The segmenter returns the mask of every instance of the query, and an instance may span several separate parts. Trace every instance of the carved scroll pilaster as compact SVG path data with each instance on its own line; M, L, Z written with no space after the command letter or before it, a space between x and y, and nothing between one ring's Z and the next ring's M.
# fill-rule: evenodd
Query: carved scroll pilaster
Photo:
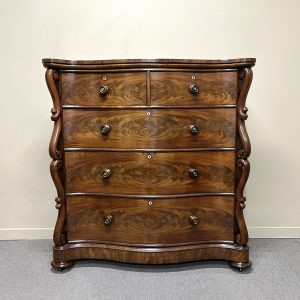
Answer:
M50 165L50 172L54 183L56 188L58 197L55 198L56 205L55 206L58 210L58 216L55 227L53 237L54 242L56 246L64 245L65 241L65 235L63 232L65 221L65 216L66 212L65 205L65 200L64 189L59 171L62 166L62 161L60 160L53 160Z
M238 228L238 232L236 236L236 243L243 246L247 245L248 239L248 233L243 213L243 209L245 208L245 203L246 199L243 194L246 183L247 182L250 170L250 164L248 158L251 152L251 146L248 134L245 125L245 121L248 117L247 112L248 110L246 106L245 106L248 93L252 80L253 74L251 68L246 68L239 71L239 78L242 82L241 83L241 87L237 103L237 120L238 136L241 148L237 150L237 166L239 169L239 176L236 189L236 220Z
M56 84L57 79L58 81L58 73L51 69L48 69L45 76L47 85L52 98L53 103L53 107L51 110L51 119L55 122L53 131L49 146L49 153L51 158L54 159L60 159L61 157L61 153L58 149L58 144L61 131L62 127L62 122L60 117L61 113L60 97Z
M248 241L248 233L246 224L244 218L243 214L243 210L245 207L245 203L246 199L243 195L244 190L246 183L247 182L250 170L250 164L248 160L246 159L238 159L237 163L238 167L242 169L241 177L240 177L236 191L236 218L239 230L239 233L236 238L236 242L240 245L246 245Z
M248 92L250 88L253 76L253 73L251 68L247 68L240 71L239 76L243 81L238 100L237 104L237 108L238 116L237 123L238 127L239 135L242 145L242 149L239 150L237 154L239 158L243 158L247 159L250 155L251 151L251 146L248 134L246 130L245 123L245 121L248 117L247 113L248 109L245 105Z
M51 110L51 119L55 122L54 127L49 146L49 154L53 160L50 165L50 172L57 191L56 204L55 206L58 210L58 216L54 231L53 239L56 246L62 246L65 242L65 236L64 232L65 216L66 212L65 207L65 194L64 187L62 181L62 174L61 169L63 165L62 157L62 153L59 148L59 141L61 133L62 128L61 109L61 105L60 96L57 88L56 83L58 79L58 73L51 69L48 69L45 76L47 85L53 101L53 107Z

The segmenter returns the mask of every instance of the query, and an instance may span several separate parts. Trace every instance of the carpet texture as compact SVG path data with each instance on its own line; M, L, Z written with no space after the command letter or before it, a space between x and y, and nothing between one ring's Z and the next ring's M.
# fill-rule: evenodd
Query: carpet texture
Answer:
M72 269L61 272L53 271L50 266L52 241L48 240L0 241L0 299L111 299L115 300L138 299L187 300L200 299L269 299L300 300L300 239L253 239L249 242L251 249L250 255L253 265L251 270L240 273L230 268L226 262L219 261L199 262L174 265L154 266L146 266L99 261L78 261Z

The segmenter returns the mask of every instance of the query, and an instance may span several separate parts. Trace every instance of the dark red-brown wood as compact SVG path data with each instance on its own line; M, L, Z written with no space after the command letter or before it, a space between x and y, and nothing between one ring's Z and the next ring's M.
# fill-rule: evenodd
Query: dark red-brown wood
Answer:
M151 104L156 106L173 105L191 105L195 106L207 105L236 104L237 88L237 72L220 72L208 73L186 72L151 72ZM190 91L190 87L193 85L200 89L195 95Z
M245 203L244 190L250 171L249 155L252 150L244 122L247 118L246 97L252 81L252 69L256 60L252 58L227 60L150 59L74 61L53 59L43 59L43 65L47 68L46 80L53 102L51 117L55 124L48 151L52 159L50 170L57 191L56 204L58 215L53 237L54 242L52 266L58 269L70 268L76 259L104 259L131 263L154 264L174 263L208 259L227 259L232 266L241 270L250 266L247 228L243 214Z
M43 65L47 68L52 68L62 70L70 70L74 71L87 70L120 69L127 69L151 68L155 69L159 68L200 69L233 69L251 67L255 65L256 59L254 58L226 59L228 60L210 60L188 59L126 59L104 60L69 60L45 58L43 61Z
M123 149L130 148L161 149L172 148L176 149L209 147L207 148L220 147L235 147L236 117L236 112L234 108L221 109L175 109L163 110L159 109L137 110L78 110L70 109L64 110L64 144L66 148L116 148ZM103 134L100 127L109 125L109 133ZM195 134L192 130L193 126L198 130Z
M68 192L101 193L113 194L117 192L121 194L139 194L143 195L152 194L183 194L207 192L234 192L234 151L228 151L226 152L218 151L212 152L202 152L148 153L104 152L69 152L65 153L66 172L66 187ZM191 178L189 172L191 168L197 169L199 173L196 178ZM111 172L111 176L107 179L103 179L102 174L108 168Z
M81 197L71 197L67 198L67 211L68 241L81 241L92 240L104 243L111 243L131 245L158 246L162 246L186 243L196 243L200 241L215 240L233 242L233 229L234 197L215 197L208 197L155 200L115 198ZM191 224L189 219L192 215L199 219L197 224ZM111 224L105 224L105 217L112 216L112 220Z
M88 106L95 105L103 106L126 105L146 105L146 72L137 72L135 73L118 73L96 74L84 74L66 73L62 74L62 103L65 105L71 104ZM101 94L100 89L104 86L108 88L106 96Z

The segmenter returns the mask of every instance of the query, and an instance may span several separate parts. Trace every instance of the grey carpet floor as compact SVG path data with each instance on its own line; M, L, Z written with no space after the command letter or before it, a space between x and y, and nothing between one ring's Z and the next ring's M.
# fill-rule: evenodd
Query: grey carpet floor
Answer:
M0 241L0 299L114 299L164 299L181 300L206 299L295 299L300 300L300 239L251 239L250 243L253 266L251 270L240 273L228 267L227 262L213 261L161 266L145 266L99 261L80 261L71 269L60 273L52 270L50 266L52 241L48 240L6 241Z

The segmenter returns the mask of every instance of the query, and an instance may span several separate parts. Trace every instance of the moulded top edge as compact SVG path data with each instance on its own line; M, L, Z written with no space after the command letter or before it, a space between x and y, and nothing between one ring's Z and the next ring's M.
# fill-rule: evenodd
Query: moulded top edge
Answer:
M45 58L41 61L46 68L67 69L85 69L110 68L114 67L118 68L147 67L177 67L206 68L228 68L247 67L251 67L255 65L256 59L254 58L242 58L234 59L218 60L184 59L125 59L103 60L69 60L59 59Z

